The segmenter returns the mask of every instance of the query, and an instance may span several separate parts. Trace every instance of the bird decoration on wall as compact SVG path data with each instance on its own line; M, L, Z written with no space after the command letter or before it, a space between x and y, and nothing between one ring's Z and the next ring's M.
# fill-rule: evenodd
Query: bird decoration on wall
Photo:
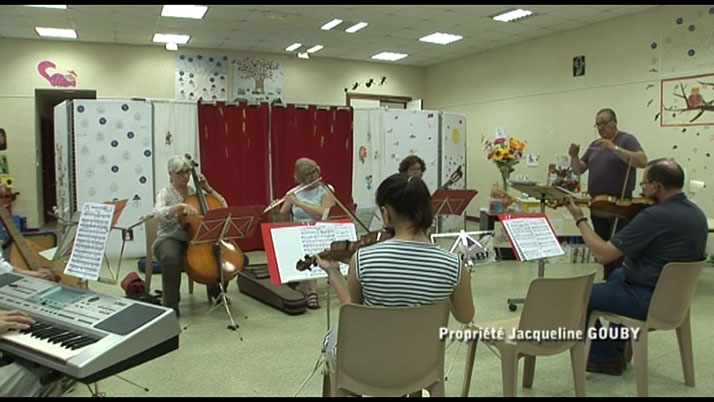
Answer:
M364 84L365 88L370 88L373 86L382 86L386 83L387 77L383 75L380 79L379 83L373 78L369 78ZM356 90L361 86L360 82L356 82L350 86L352 91ZM343 91L348 92L350 89L350 87L345 87Z

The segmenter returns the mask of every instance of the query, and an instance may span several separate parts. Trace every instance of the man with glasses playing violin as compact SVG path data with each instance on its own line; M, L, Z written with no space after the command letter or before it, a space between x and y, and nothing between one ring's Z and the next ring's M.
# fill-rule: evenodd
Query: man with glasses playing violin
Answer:
M624 263L613 271L607 281L593 285L587 310L601 310L631 317L640 320L646 319L654 288L665 265L671 262L692 262L704 259L708 228L706 216L698 206L686 198L682 190L684 183L684 171L674 160L661 158L648 163L641 186L643 194L656 200L656 204L641 211L619 232L609 241L602 240L588 224L581 209L568 197L566 206L572 215L587 245L601 264L612 262L624 256ZM626 365L624 354L625 340L593 340L587 367L588 371L620 376Z
M589 169L587 189L590 196L607 195L619 198L631 199L636 180L636 168L645 168L647 164L647 157L635 136L619 130L617 126L617 118L615 113L612 109L606 108L597 112L594 126L597 130L600 138L590 143L582 158L579 157L580 145L572 143L569 148L570 164L574 173L579 175ZM594 229L598 236L604 240L609 240L613 234L613 228L616 224L615 234L627 224L626 219L598 216L591 211L591 218ZM616 261L604 265L604 278L607 279L612 271L619 266L621 261Z

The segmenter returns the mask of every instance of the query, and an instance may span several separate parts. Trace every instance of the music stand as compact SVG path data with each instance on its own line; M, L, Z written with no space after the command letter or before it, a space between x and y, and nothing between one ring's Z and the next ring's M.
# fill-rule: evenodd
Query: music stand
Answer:
M436 191L432 195L432 208L435 216L440 215L462 215L466 207L479 191L475 190L461 190L441 189Z
M236 331L238 327L233 318L229 309L224 284L224 277L222 268L221 249L221 243L227 240L237 240L252 236L256 226L259 217L254 207L240 207L233 206L229 207L209 210L202 219L195 235L191 242L193 244L213 243L212 248L217 263L217 267L219 274L219 279L218 283L220 291L218 297L216 297L212 306L206 314L210 314L222 302L231 323L227 328L231 330Z
M574 194L566 190L559 187L545 186L536 184L513 181L509 181L511 187L529 195L530 196L539 200L540 202L540 213L545 214L546 201L553 200L563 201L566 196L573 196ZM523 304L525 300L524 298L507 298L508 307L510 311L516 311L517 307L516 304ZM538 278L544 277L546 258L540 258L538 261Z
M466 207L479 191L476 190L438 189L432 195L432 208L435 220L442 216L453 215L459 216L463 214ZM440 224L436 229L441 230Z
M463 261L472 273L476 263L473 261L488 261L489 257L488 246L484 245L493 240L494 231L490 230L486 231L476 231L468 232L462 229L458 232L452 233L430 234L431 241L436 244L438 238L455 238L448 252L454 253L461 256ZM479 236L478 240L471 235Z

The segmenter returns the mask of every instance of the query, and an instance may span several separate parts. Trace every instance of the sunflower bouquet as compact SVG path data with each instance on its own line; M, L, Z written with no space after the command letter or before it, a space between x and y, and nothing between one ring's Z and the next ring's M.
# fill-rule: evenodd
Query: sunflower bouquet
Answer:
M492 140L484 140L484 150L487 151L487 159L493 161L496 165L500 172L504 189L508 191L508 180L511 174L514 170L514 166L519 163L523 157L523 153L525 146L525 142L513 137L498 137Z

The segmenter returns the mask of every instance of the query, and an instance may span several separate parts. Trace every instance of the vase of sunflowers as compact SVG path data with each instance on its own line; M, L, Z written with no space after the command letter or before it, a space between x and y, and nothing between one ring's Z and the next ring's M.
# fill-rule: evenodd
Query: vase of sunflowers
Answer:
M523 156L523 152L525 147L525 142L514 137L498 137L492 140L488 140L484 141L484 149L487 153L487 159L495 163L501 175L504 190L508 191L509 185L508 181L511 174L514 170L514 166L519 163Z

